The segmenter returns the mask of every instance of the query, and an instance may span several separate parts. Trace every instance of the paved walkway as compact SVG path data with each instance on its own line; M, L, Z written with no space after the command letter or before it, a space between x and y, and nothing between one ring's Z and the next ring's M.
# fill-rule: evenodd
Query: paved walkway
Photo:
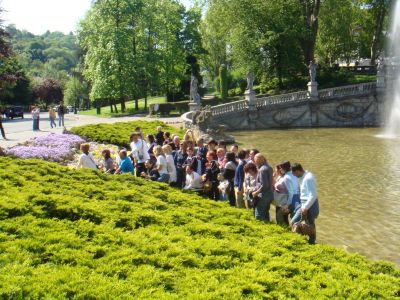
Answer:
M6 134L7 140L3 140L0 134L0 147L7 148L26 141L35 137L45 135L51 133L62 133L63 128L58 127L58 121L56 119L57 127L51 129L47 111L46 113L41 113L40 120L40 131L32 131L32 120L28 114L25 114L26 118L22 119L9 120L3 121L3 125ZM182 122L181 117L167 118L148 118L144 116L138 116L115 118L104 118L93 116L91 116L69 114L65 116L65 125L67 129L69 129L75 126L80 126L90 124L97 124L106 123L110 124L114 123L131 121L142 120L146 120L150 121L155 120L160 120L170 124L177 124Z

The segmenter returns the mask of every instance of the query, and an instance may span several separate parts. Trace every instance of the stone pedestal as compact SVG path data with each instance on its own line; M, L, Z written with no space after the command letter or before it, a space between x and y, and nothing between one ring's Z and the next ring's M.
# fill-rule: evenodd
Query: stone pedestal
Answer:
M318 101L319 97L318 92L318 83L316 82L309 82L307 86L308 86L308 96L311 101Z
M196 103L192 102L190 102L189 105L189 111L196 111L201 110L202 107L201 104Z
M249 107L254 106L255 106L256 98L256 94L254 90L246 90L245 93L245 99L247 102Z

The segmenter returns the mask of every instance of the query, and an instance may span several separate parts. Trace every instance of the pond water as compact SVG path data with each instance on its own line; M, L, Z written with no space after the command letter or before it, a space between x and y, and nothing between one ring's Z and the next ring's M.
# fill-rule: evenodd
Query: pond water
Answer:
M234 135L241 148L256 148L266 155L269 163L274 166L282 160L288 160L302 163L303 167L316 175L320 206L320 215L316 222L317 226L317 242L337 246L351 252L358 252L372 259L379 259L388 260L400 265L400 139L385 139L377 137L379 129L300 129L298 130L276 130L245 132L235 132Z

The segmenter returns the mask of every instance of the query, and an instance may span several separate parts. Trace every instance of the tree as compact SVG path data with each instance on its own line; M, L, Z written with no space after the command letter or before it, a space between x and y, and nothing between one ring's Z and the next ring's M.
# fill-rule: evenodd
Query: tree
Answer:
M53 103L57 103L63 100L63 91L60 85L56 80L48 78L36 84L33 89L34 94L36 98L42 100L45 104L46 109L48 107L47 106Z
M92 86L90 95L92 99L103 99L118 100L123 110L125 99L134 99L138 109L138 98L146 97L148 93L162 93L170 95L174 95L179 88L179 84L184 75L185 63L184 47L181 38L184 25L183 16L185 11L183 6L177 2L172 0L159 1L155 0L99 0L94 3L85 19L81 22L78 34L78 40L85 53L84 58L85 68L83 74Z
M304 61L307 66L310 61L314 61L314 57L317 37L318 32L319 16L320 9L321 5L321 0L299 0L301 7L301 11L304 24L307 31L306 34L302 40L302 46L304 54Z
M357 37L361 28L357 21L359 16L357 14L359 9L354 4L352 0L325 0L321 8L320 19L316 51L320 62L331 65L340 59L346 59L349 63L352 58L360 53L358 53L359 44L357 40Z
M77 108L79 108L86 107L85 103L89 96L89 91L88 86L86 82L81 82L78 78L74 77L70 77L70 78L66 85L65 94L64 98L67 105L71 105Z
M220 84L220 92L222 99L226 99L228 95L228 86L227 73L227 69L225 65L221 65L220 68L220 78L219 76Z
M388 14L390 6L391 6L392 2L391 0L367 0L364 4L371 12L373 16L374 20L374 31L371 46L371 65L375 65L378 56L380 51L383 47L383 41L384 21Z

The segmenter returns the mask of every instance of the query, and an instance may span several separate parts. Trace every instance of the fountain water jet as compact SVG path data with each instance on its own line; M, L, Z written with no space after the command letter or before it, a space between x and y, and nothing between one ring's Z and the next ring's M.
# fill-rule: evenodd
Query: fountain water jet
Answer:
M390 107L387 108L387 112L386 114L387 118L384 133L384 137L391 138L395 138L400 137L400 76L399 72L396 72L396 78L394 87L393 94L387 95L387 99ZM390 42L390 51L397 61L400 57L400 0L398 0L395 5L392 17L391 35Z

